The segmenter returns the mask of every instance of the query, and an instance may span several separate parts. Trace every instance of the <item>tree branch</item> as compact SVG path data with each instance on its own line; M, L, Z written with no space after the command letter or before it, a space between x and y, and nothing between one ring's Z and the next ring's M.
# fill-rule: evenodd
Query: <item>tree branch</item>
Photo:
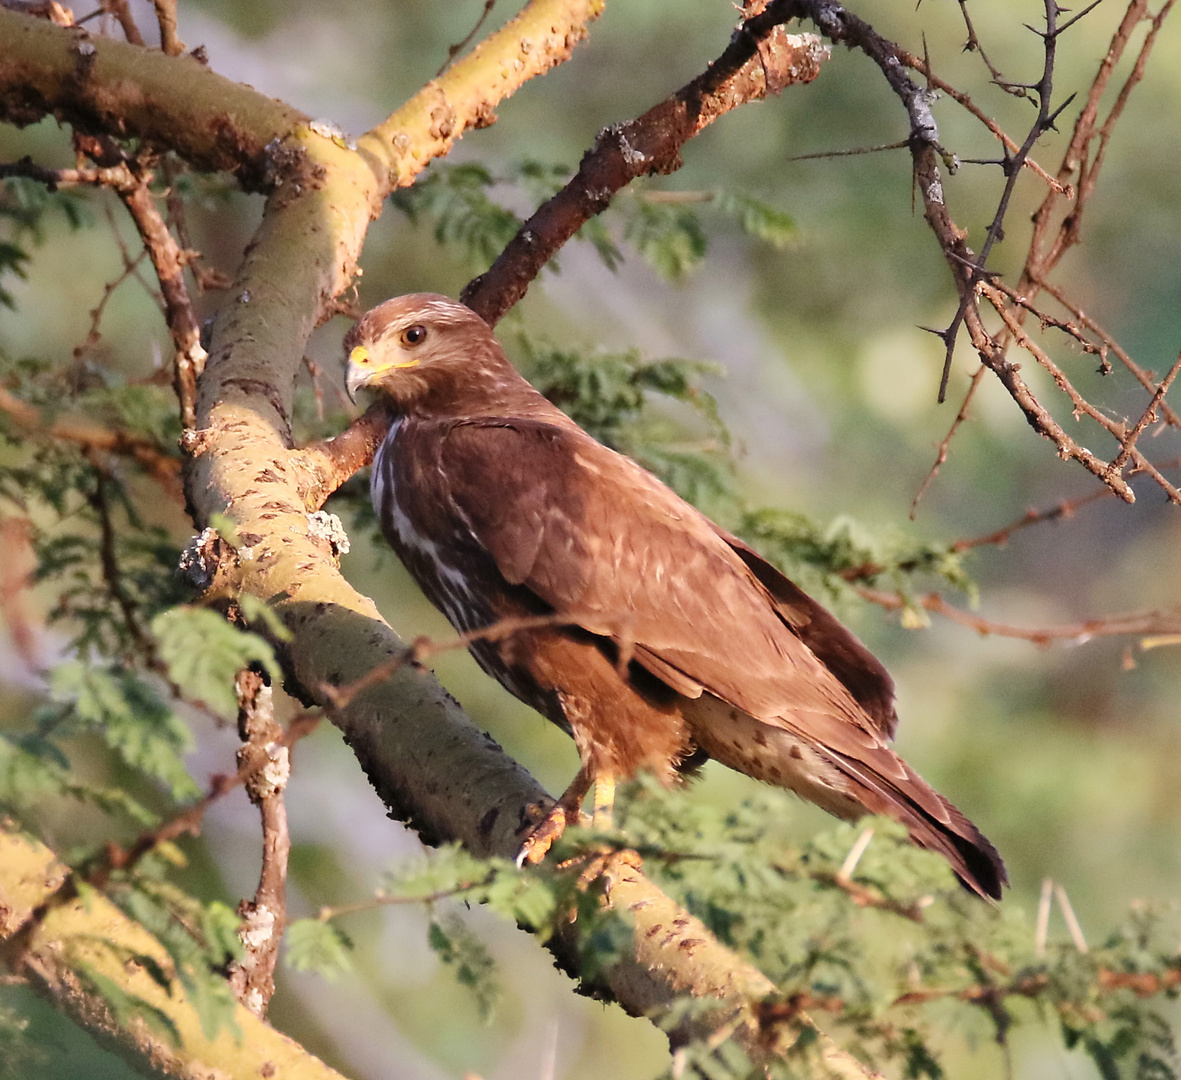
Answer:
M587 220L607 209L614 194L639 176L673 173L683 165L679 152L686 142L732 108L781 92L788 85L813 81L829 54L814 35L788 35L779 24L790 16L787 5L778 2L742 24L725 51L701 75L634 121L605 128L582 160L575 176L529 218L488 270L465 286L460 299L493 326L523 295L542 268Z
M238 999L254 1014L264 1017L275 990L274 971L278 960L279 946L286 924L286 878L291 843L283 794L290 775L290 757L284 734L274 716L272 688L259 672L244 668L234 681L239 703L238 727L244 743L238 754L239 772L247 772L246 789L250 800L260 811L263 845L259 886L252 900L244 900L237 909L243 921L237 933L244 947L244 957L231 966L230 982Z
M1181 610L1136 611L1089 619L1077 623L1046 627L1021 627L992 620L966 612L948 603L940 594L931 592L914 600L900 594L864 587L855 587L861 597L888 610L901 610L916 602L924 610L940 615L974 630L982 636L991 635L1021 639L1043 646L1058 641L1081 644L1096 638L1131 635L1141 636L1181 634Z
M0 8L0 39L5 43L0 55L0 119L23 127L50 113L84 131L102 131L119 138L138 137L173 150L200 169L233 171L246 188L263 187L267 173L267 143L309 120L303 113L209 70L194 58L176 57L109 38L98 37Z
M70 873L44 845L20 833L11 821L0 819L0 953L37 991L143 1073L187 1080L195 1076L282 1076L286 1080L345 1080L296 1043L244 1008L236 1008L232 1019L242 1036L224 1024L215 1040L206 1038L198 1015L172 971L172 959L161 944L102 895L91 891L83 897L63 895ZM97 977L112 981L151 1013L164 1018L180 1038L179 1046L142 1020L120 1025L95 987ZM163 986L153 972L169 975Z

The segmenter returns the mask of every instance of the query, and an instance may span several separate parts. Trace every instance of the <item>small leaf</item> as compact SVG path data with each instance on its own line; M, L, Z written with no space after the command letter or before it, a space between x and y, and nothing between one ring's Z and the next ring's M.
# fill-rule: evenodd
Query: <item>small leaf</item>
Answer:
M486 1022L490 1020L501 989L495 974L495 962L484 945L458 914L451 912L433 917L428 934L428 943L444 963L454 968L458 982L472 990L482 1019Z
M704 257L708 245L699 217L692 209L660 203L640 202L632 219L625 230L625 237L657 272L671 280L676 280L694 268Z
M222 1028L227 1027L240 1045L243 1035L242 1029L234 1017L238 1003L227 981L215 973L187 967L180 969L180 978L185 990L187 999L197 1013L203 1033L209 1041L216 1039Z
M735 216L744 232L779 249L789 246L798 239L798 228L794 219L786 213L748 195L719 191L714 198L718 211Z
M285 931L286 950L284 962L294 970L315 972L332 981L352 970L351 952L354 947L350 938L332 923L311 918L292 921Z
M127 764L164 784L176 800L198 797L200 789L184 767L182 755L191 750L193 742L190 730L133 671L103 668L76 661L67 661L54 669L50 678L50 696L53 701L70 709L71 719L83 729L95 731Z
M234 628L219 614L207 608L179 607L160 614L151 622L151 630L157 640L160 656L168 667L170 678L193 700L200 701L226 716L234 716L238 708L233 685L235 673L253 663L260 663L273 678L279 678L279 668L271 646L257 635Z

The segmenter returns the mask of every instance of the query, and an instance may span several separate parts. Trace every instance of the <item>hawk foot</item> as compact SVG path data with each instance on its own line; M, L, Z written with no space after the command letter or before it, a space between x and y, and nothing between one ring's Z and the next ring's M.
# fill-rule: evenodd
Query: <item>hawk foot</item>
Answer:
M579 891L586 892L598 881L603 880L605 890L629 869L642 869L643 860L639 853L631 849L617 849L599 845L594 849L558 864L561 871L581 866L576 885ZM577 918L577 906L573 906L567 917L572 924Z
M526 864L535 865L542 861L554 843L560 838L568 824L578 824L582 815L577 805L571 808L558 801L529 833L515 859L516 866L520 868Z

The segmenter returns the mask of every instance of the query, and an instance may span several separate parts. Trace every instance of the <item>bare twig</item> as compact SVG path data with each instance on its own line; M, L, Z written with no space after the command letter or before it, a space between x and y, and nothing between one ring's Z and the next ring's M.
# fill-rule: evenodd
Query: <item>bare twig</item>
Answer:
M185 45L179 39L177 32L176 0L153 0L156 12L160 34L162 51L171 56L179 55L185 51Z
M178 190L178 181L184 170L184 165L170 153L164 157L162 166L167 184L165 194L169 223L176 234L185 264L193 276L198 293L216 289L228 289L232 280L219 269L202 264L201 253L195 250L188 228L184 202Z
M1001 358L990 365L1025 413L1032 427L1055 443L1061 457L1077 460L1112 489L1115 494L1128 502L1134 502L1134 495L1121 474L1121 469L1105 462L1071 438L1030 391L1017 366ZM1014 340L1049 372L1076 412L1085 414L1106 430L1123 446L1128 436L1126 425L1112 420L1077 391L1061 369L1032 339L995 287L982 283L977 288L988 297ZM1127 451L1135 465L1154 479L1173 503L1181 504L1181 491L1168 480L1132 445Z
M101 0L101 9L106 13L111 15L118 21L128 42L132 44L141 46L145 45L145 41L133 18L128 5L128 0Z
M484 6L475 24L469 33L460 41L449 46L446 60L435 74L435 78L441 76L451 65L456 57L476 36L487 19L495 5L496 0L484 0Z
M48 422L37 408L17 398L0 386L0 409L28 433L47 440L71 442L91 451L99 451L131 458L166 489L170 497L180 501L180 461L152 440L137 433L103 427L81 417L61 417Z
M952 551L961 552L988 545L1006 545L1014 533L1031 526L1055 520L1073 517L1078 509L1093 502L1109 497L1113 494L1108 487L1100 486L1086 495L1070 500L1062 500L1053 507L1043 510L1029 508L1024 515L1005 526L992 532L975 537L957 540L952 546Z
M9 177L22 177L35 180L45 185L50 192L54 192L60 188L83 185L96 186L111 186L123 180L125 173L123 166L87 168L50 169L35 164L30 157L26 156L15 162L0 163L0 178Z
M1181 354L1178 359L1156 389L1153 396L1141 417L1121 440L1121 450L1110 466L1111 470L1116 473L1121 472L1128 460L1135 452L1135 443L1150 423L1155 423L1165 395L1181 368Z
M914 603L929 612L940 615L975 630L983 636L991 635L1021 639L1040 645L1047 645L1055 641L1081 644L1100 637L1181 633L1181 609L1131 612L1090 619L1077 623L1050 627L1028 628L1002 623L971 614L951 605L940 594L932 592L913 600L897 593L857 586L856 590L861 597L888 610L901 610Z
M1055 883L1055 896L1061 909L1073 943L1080 954L1087 954L1089 950L1080 924L1076 916L1064 887L1059 883Z
M1097 321L1081 308L1068 299L1057 285L1048 281L1041 281L1040 287L1066 308L1081 325L1099 338L1106 350L1115 355L1125 367L1147 391L1155 389L1151 375L1137 364L1123 348ZM1171 426L1181 428L1181 417L1167 403L1161 401L1161 414Z
M196 381L204 367L206 353L200 342L200 330L184 280L183 271L186 259L158 210L148 186L150 178L148 174L117 190L135 224L156 271L165 303L167 324L175 347L174 383L180 407L182 427L188 431L196 426Z
M1053 882L1051 878L1047 877L1042 880L1036 923L1034 946L1034 954L1037 959L1044 959L1047 945L1049 923L1053 900Z
M245 950L243 958L231 965L230 984L241 1003L257 1015L264 1016L275 988L274 975L281 937L286 923L286 882L290 840L283 794L290 774L290 757L281 728L274 718L272 688L262 675L250 669L242 669L234 680L239 702L238 726L244 744L238 756L240 770L249 773L245 788L251 800L259 809L262 822L262 863L259 886L253 899L240 902L238 912L243 921L238 933Z

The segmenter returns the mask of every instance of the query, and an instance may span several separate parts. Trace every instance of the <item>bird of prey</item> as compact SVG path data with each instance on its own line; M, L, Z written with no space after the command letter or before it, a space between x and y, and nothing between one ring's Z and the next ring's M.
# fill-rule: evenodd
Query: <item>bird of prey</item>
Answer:
M517 620L518 630L475 639L469 647L483 670L574 738L582 765L572 785L524 844L523 857L539 860L593 787L596 816L608 815L615 781L648 770L666 785L710 758L754 778L789 789L843 819L882 813L904 824L915 844L944 855L962 882L976 893L998 899L1007 878L1000 856L974 825L888 747L896 725L893 681L879 662L838 620L740 540L720 528L635 462L597 442L517 373L486 323L469 308L440 294L411 294L387 301L364 315L346 335L348 391L371 386L390 410L391 427L372 464L371 497L384 534L426 595L461 633Z

